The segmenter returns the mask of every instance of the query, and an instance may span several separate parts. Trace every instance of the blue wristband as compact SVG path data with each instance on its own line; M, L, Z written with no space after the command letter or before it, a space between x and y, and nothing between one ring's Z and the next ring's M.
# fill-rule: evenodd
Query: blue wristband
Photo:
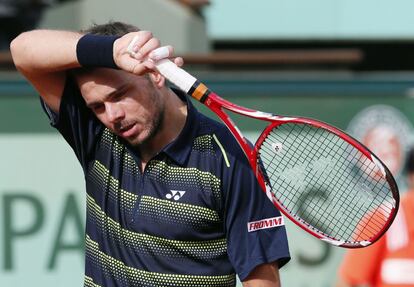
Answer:
M121 38L118 36L111 36L99 35L87 34L78 40L76 49L77 57L79 64L83 67L104 67L109 68L118 69L118 67L115 63L113 57L113 45L116 39Z

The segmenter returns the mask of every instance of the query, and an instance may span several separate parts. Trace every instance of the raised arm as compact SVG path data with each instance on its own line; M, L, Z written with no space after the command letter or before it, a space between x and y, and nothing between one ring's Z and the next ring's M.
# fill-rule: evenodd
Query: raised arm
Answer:
M14 63L16 67L31 83L40 94L43 99L54 111L58 112L66 75L64 71L81 66L77 61L76 52L76 46L82 35L75 32L43 30L37 30L23 33L13 40L10 47Z
M47 30L36 30L23 33L11 42L11 47L12 57L17 69L26 77L40 94L43 99L50 108L58 113L66 77L66 71L74 68L81 67L78 57L77 48L80 40L84 35L76 32ZM148 57L152 51L160 46L160 41L153 37L152 33L145 31L139 31L126 34L111 43L111 56L114 63L114 68L119 68L132 73L139 75L152 70L155 68L154 63L148 60ZM135 36L139 36L134 49L136 53L133 59L127 49L132 40ZM96 42L95 51L88 51L91 57L100 49L99 42ZM173 54L172 46L168 46L169 56ZM182 59L175 60L182 64Z

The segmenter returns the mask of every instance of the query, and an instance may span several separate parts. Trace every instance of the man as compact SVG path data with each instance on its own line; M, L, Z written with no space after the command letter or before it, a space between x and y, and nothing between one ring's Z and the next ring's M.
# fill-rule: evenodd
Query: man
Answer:
M414 287L414 148L408 153L406 169L407 173L408 190L402 197L398 213L392 225L385 235L377 242L367 248L348 251L339 270L339 277L336 287Z
M163 77L154 70L154 62L160 59L159 41L150 33L122 23L111 23L90 28L85 34L75 32L40 30L22 34L12 42L11 49L15 65L40 93L43 106L52 123L72 147L85 173L87 196L87 209L85 286L235 286L235 272L246 286L280 286L278 269L290 260L284 226L248 232L247 227L249 222L280 216L260 188L241 149L224 126L198 113L183 93L168 88ZM134 37L139 37L133 49L133 56L128 53L128 47ZM168 55L172 56L172 47L164 47ZM175 62L182 65L182 59L178 58Z

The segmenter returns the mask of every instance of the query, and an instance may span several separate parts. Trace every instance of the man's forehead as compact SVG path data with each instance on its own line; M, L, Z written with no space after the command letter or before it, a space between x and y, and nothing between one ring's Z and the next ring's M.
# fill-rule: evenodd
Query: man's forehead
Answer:
M105 68L94 68L84 72L76 73L75 76L77 83L81 90L86 91L97 88L100 89L118 89L126 84L141 83L147 82L149 80L144 76L139 76L120 70L111 69Z
M134 87L137 89L147 89L144 87L152 87L151 80L148 76L138 76L124 71L104 68L97 68L86 72L78 73L75 77L82 96L85 100L87 104L99 101L106 101L104 100L122 90L125 90Z
M106 68L96 68L90 69L90 68L85 70L81 69L75 71L75 76L78 84L82 84L86 82L94 82L97 84L108 82L114 82L123 80L129 77L128 73L121 70L118 70Z

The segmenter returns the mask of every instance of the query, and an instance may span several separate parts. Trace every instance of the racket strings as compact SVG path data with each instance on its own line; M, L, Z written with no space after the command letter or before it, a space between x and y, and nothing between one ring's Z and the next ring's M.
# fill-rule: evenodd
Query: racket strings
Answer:
M284 208L298 220L304 222L316 231L333 238L350 242L368 240L377 234L383 229L394 206L394 200L388 183L378 166L354 147L337 135L327 130L307 124L287 123L273 129L259 148L260 157L274 194L279 203Z
M353 205L347 206L347 201L342 201L342 193L338 193L334 195L334 199L331 204L335 205L339 204L338 210L343 210L345 216L350 216L354 215L359 218L363 217L362 209L357 209L357 205ZM338 232L334 234L334 237L340 237L342 238L351 236L350 232L352 231L352 228L349 228L350 223L345 226L341 226L338 230ZM350 169L353 161L350 161L344 165L345 168L338 178L340 180L344 175L345 170ZM352 180L350 188L355 189L357 188L358 180ZM357 195L359 194L355 193L350 200L352 203L358 200ZM333 218L329 221L333 224L335 223L333 217L330 217L331 214L329 214L328 218ZM345 182L342 182L342 185L338 187L341 189L347 188L344 185ZM357 151L352 151L355 153Z
M314 186L315 183L320 182L324 179L321 178L323 173L321 173L321 174L318 178L314 179L313 178L311 182ZM330 145L326 145L324 149L322 150L322 154L325 154L327 150L328 146L330 147L328 148L335 148L335 146L338 150L340 147L335 145L333 147L329 144ZM316 210L320 205L321 207L322 200L323 199L319 199L314 205ZM329 141L327 142L331 143L332 142L328 139L329 133L324 133L325 137L323 140L323 142ZM318 225L320 222L322 225L321 219L324 217L320 216L317 220L316 224ZM332 221L328 221L327 223L329 228ZM340 188L343 183L337 182ZM330 192L328 192L328 196L330 196ZM323 210L321 210L321 213L324 213ZM330 215L331 214L328 214L328 218ZM317 140L320 141L320 139Z

